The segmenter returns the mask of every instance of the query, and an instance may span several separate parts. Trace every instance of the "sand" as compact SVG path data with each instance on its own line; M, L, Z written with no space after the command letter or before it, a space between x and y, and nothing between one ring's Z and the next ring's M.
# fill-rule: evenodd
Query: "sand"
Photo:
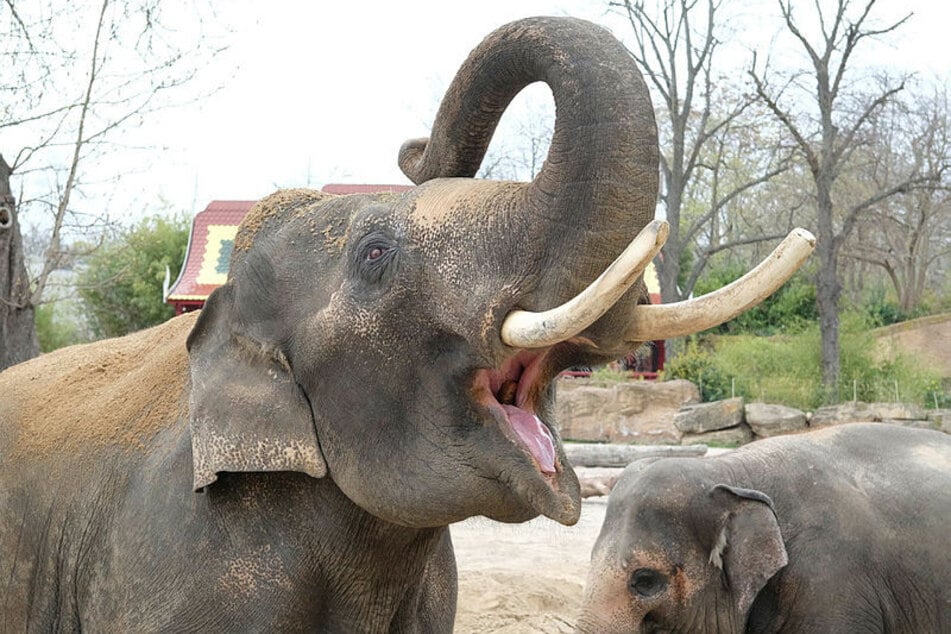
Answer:
M507 525L480 518L473 518L451 526L456 555L459 577L459 592L455 633L460 634L500 634L533 633L558 634L571 632L580 608L591 550L600 530L607 504L607 497L597 497L584 500L580 522L572 527L566 527L545 518L539 518L523 524Z

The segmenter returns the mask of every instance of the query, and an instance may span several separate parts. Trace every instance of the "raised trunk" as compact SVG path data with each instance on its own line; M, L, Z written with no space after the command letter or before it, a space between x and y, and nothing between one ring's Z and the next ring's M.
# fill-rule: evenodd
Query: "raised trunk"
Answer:
M14 199L9 181L12 170L0 155L0 370L39 355L39 347L35 329L34 308L30 301L30 286L24 260L21 237Z
M440 177L473 176L477 171L501 115L514 96L528 84L543 80L552 89L557 115L550 153L538 177L520 193L527 207L516 217L496 217L499 250L520 255L513 259L543 274L520 299L521 308L544 310L573 296L599 275L654 215L658 180L657 134L647 87L625 49L605 30L584 20L535 18L501 27L475 49L458 72L441 105L430 138L407 142L400 151L400 167L416 184Z

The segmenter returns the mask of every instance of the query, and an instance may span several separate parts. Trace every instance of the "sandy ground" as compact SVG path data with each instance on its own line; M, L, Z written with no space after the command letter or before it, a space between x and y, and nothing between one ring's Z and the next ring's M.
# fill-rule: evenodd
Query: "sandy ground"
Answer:
M566 527L545 518L539 518L523 524L507 525L476 517L451 527L459 575L459 593L455 633L460 634L500 634L533 633L557 634L571 632L580 607L590 554L601 527L607 504L607 497L597 497L584 500L580 521L574 527Z

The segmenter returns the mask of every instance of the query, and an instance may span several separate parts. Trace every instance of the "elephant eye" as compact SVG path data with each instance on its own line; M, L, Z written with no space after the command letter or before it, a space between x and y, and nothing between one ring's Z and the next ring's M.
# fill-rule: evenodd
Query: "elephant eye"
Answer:
M380 246L372 246L366 255L366 261L374 261L378 259L384 255L388 249Z
M399 250L395 242L386 235L380 232L374 232L365 236L359 243L351 256L353 264L357 273L364 281L372 283L381 283L389 273Z
M641 568L634 571L631 576L629 583L629 587L632 592L638 596L645 598L650 598L659 594L665 590L667 586L667 577L659 571L647 568Z

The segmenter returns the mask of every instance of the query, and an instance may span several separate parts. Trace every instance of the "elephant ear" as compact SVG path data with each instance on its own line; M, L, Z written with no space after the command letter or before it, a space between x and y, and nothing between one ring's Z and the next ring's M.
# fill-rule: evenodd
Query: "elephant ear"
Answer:
M772 500L766 494L759 491L719 484L713 488L711 495L728 509L726 520L711 551L709 561L724 572L728 581L736 615L744 623L755 598L769 580L789 562Z
M296 382L283 355L244 336L233 320L233 288L228 284L214 291L206 303L188 340L191 387L189 406L189 420L193 453L194 487L197 491L214 482L219 472L299 471L318 478L326 475L326 464L320 451L308 400Z

